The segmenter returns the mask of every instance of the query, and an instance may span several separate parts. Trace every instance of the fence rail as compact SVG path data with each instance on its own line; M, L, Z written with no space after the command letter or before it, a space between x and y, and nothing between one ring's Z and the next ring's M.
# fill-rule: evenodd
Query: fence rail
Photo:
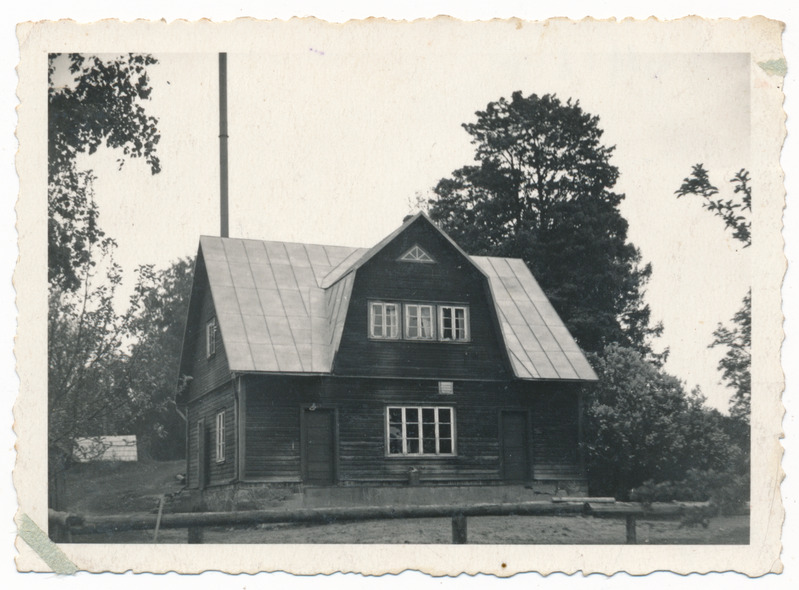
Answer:
M551 501L491 504L406 506L387 507L383 506L344 507L285 510L260 510L225 512L162 513L149 515L80 515L50 510L49 517L51 537L58 542L72 542L72 535L79 535L141 530L153 530L156 541L160 529L188 529L188 543L202 543L202 529L210 527L244 527L262 524L287 523L328 523L391 519L422 518L452 518L452 544L467 544L467 517L488 516L572 516L585 515L606 518L624 519L626 523L626 539L628 544L636 544L636 521L640 518L683 518L690 514L702 516L710 507L705 503L654 503L650 505L617 502L606 498L559 498Z

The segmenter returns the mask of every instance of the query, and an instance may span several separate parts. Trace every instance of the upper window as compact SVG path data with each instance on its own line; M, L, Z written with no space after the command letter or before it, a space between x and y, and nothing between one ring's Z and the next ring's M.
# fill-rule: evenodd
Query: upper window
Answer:
M435 262L430 255L420 247L417 245L415 245L398 259L398 260L409 262L415 262L430 263Z
M225 424L225 411L220 411L216 416L216 462L220 463L225 461L226 447Z
M429 407L415 407L393 408L389 407L386 413L386 431L389 455L455 455L455 411L451 408Z
M435 336L434 308L432 305L416 304L405 304L405 338L410 339L433 340Z
M370 337L378 339L394 339L399 338L399 305L395 303L370 302Z
M441 340L446 340L465 341L469 339L468 328L468 312L466 307L458 306L439 306L439 332Z
M206 350L207 358L213 357L215 353L216 331L216 321L214 317L207 322L206 327Z

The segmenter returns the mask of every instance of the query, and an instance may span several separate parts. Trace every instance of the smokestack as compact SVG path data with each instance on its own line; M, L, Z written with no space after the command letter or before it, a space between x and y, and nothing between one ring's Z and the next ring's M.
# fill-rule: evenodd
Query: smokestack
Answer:
M227 53L219 53L219 84L220 130L219 134L220 146L220 237L228 237L228 139L227 116Z

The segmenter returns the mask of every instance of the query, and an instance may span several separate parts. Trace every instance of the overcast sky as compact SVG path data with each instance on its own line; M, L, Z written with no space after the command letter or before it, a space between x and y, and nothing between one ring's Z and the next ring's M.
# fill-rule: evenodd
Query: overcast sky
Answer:
M599 116L605 144L617 146L612 160L622 173L615 189L627 195L621 211L630 224L629 237L654 269L647 295L655 320L663 320L666 330L659 345L672 349L667 369L693 387L699 384L711 405L726 410L730 392L720 385L716 367L721 351L707 349L717 322L727 322L737 309L750 281L748 254L698 202L673 196L694 163L703 162L722 192L729 191L728 179L750 163L750 56L732 53L698 54L540 52L526 39L504 34L490 52L467 37L410 37L399 31L374 37L365 33L359 45L329 33L311 38L299 34L276 40L258 53L229 53L228 62L230 161L230 236L370 247L400 224L418 194L427 195L439 178L472 161L474 151L461 124L474 120L474 112L514 90L577 99L586 112ZM97 192L103 228L119 242L117 260L129 271L143 263L165 264L196 252L198 235L219 233L218 110L217 54L155 54L160 63L149 70L154 90L149 112L159 118L161 173L152 177L143 162L130 161L118 172L113 152L98 153L81 161L98 173Z

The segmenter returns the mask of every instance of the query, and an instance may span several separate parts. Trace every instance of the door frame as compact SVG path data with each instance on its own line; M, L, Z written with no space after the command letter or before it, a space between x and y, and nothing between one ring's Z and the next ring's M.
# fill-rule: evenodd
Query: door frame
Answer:
M303 404L300 408L300 472L301 478L304 484L308 484L308 474L307 456L306 447L308 442L307 438L307 425L306 412L315 411L321 411L327 413L331 416L331 421L332 435L331 439L332 449L332 480L330 485L336 485L339 480L339 424L338 407L330 405L308 404ZM310 485L323 485L321 484L309 484Z
M529 409L521 408L504 407L499 409L498 416L498 439L500 455L500 478L503 482L518 481L532 481L534 477L532 434L532 426L531 413ZM524 479L514 480L507 479L505 469L505 451L504 428L504 416L511 413L523 415L525 422L523 432L525 437L524 446L526 453L526 473Z

